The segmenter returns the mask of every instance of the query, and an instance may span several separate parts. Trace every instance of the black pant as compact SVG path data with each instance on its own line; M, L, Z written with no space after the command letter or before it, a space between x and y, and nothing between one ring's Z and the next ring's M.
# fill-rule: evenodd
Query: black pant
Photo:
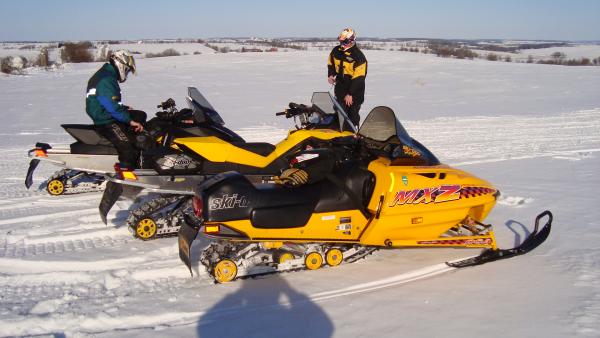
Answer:
M109 124L97 126L97 129L100 134L105 137L113 144L117 151L120 164L121 167L134 168L138 166L139 150L134 145L135 139L135 135L129 126L124 123L115 121ZM146 117L146 113L142 111L130 110L129 113L132 119L137 122L145 123Z
M359 104L353 103L348 109L347 105L346 108L349 115L349 117L353 124L358 128L360 125L360 117L359 113L361 106L361 104Z
M337 100L344 109L350 119L351 122L358 128L360 124L360 117L359 113L361 105L361 103L352 102L354 103L349 107L345 104L344 97L337 97Z

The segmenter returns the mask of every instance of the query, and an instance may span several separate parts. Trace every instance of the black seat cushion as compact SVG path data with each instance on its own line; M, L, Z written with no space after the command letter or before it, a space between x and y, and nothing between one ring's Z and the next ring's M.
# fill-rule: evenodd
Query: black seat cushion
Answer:
M92 145L83 143L78 141L70 145L71 153L74 154L80 154L103 155L118 155L117 149L112 146L98 145Z
M205 210L205 220L212 222L222 222L245 219L249 219L255 228L292 228L304 226L315 212L326 212L357 209L364 209L370 200L375 183L374 175L366 169L355 167L347 167L334 173L336 181L327 178L315 183L293 188L287 188L279 185L269 184L254 186L246 178L239 174L231 175L226 179L210 187L205 193L204 198L208 197L209 210Z
M74 138L78 141L85 144L92 145L112 146L111 142L103 136L97 133L95 125L71 124L63 124L62 127Z
M320 185L308 185L292 189L271 184L254 187L243 175L233 175L213 186L205 192L205 198L209 197L208 210L203 211L206 220L212 222L221 222L244 219L250 219L253 226L259 228L286 228L303 226L309 219L319 198Z
M375 176L368 170L354 166L355 167L347 167L337 171L327 177L321 184L321 193L319 201L315 208L314 212L327 212L365 208L369 203L375 184Z

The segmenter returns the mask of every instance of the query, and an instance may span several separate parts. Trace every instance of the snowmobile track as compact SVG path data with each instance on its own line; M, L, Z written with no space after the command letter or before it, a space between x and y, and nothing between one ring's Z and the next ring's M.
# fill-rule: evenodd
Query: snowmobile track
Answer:
M90 250L101 248L114 247L126 244L134 239L129 236L119 236L115 237L107 236L96 236L94 237L82 238L70 240L58 241L51 241L27 244L24 239L14 243L9 243L5 238L0 244L0 257L17 258L22 258L34 256L49 255L67 252L74 252Z

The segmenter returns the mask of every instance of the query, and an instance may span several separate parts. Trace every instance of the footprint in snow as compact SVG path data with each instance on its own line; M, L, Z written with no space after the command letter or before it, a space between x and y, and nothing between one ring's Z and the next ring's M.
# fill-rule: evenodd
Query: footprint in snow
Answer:
M516 196L500 196L497 203L502 205L514 207L517 207L533 202L533 198L522 197Z
M574 153L570 153L557 155L553 156L554 159L559 159L573 161L578 161L586 159L592 158L593 156L591 152L578 152Z

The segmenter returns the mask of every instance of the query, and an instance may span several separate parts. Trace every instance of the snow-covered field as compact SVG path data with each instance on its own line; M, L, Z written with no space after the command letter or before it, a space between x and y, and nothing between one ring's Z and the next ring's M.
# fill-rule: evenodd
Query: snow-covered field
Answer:
M567 59L594 58L600 57L600 44L586 44L588 45L583 45L560 47L545 48L537 49L525 50L521 50L522 55L531 55L536 58L543 59L552 59L552 53L559 52L565 54Z
M425 144L444 162L466 170L494 183L503 194L487 221L494 224L500 245L509 248L521 242L531 229L534 216L547 208L555 214L554 225L549 240L529 255L458 271L443 265L445 261L474 254L473 250L441 249L380 250L360 262L337 267L267 276L216 286L196 263L194 279L179 261L175 237L146 242L133 239L124 226L128 205L118 205L109 216L109 226L102 225L97 210L100 194L51 197L41 191L26 191L22 183L28 163L24 153L38 141L69 144L69 137L60 129L60 123L89 123L83 109L86 81L100 64L67 65L56 71L0 77L1 136L0 169L0 336L39 335L43 336L154 337L176 336L235 337L600 337L600 259L597 196L600 160L600 68L507 63L445 59L414 53L365 51L369 64L366 99L361 116L378 104L392 107L411 135ZM249 140L278 142L292 123L273 116L291 101L308 103L312 90L329 90L326 80L326 51L243 54L207 54L139 60L139 74L123 85L125 103L152 113L159 102L170 97L183 104L187 86L197 86L223 115L228 125ZM36 173L35 188L55 169L42 165ZM206 242L197 242L194 248L196 254Z

